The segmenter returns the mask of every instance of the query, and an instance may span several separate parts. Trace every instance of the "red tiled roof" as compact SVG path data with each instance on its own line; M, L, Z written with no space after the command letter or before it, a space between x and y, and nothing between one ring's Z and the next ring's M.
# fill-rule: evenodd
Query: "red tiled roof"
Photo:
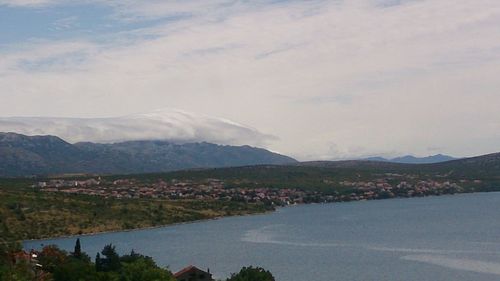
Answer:
M200 269L195 266L191 265L188 266L182 269L176 273L175 272L174 277L176 277L176 278L182 275L183 274L188 272L192 270L196 270L204 272L206 272Z
M176 273L174 275L175 279L176 278L184 274L185 273L192 271L197 271L205 273L211 276L210 272L208 272L204 270L202 270L195 266L193 264L182 269Z

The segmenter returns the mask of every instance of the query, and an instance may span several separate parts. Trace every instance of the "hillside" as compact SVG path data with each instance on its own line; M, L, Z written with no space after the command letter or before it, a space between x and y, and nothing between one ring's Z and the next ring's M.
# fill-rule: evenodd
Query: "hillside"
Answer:
M422 180L453 181L469 181L480 180L483 188L500 187L500 153L486 155L432 164L407 164L360 160L338 161L322 161L304 162L285 165L263 165L239 167L178 171L168 173L135 175L134 178L144 181L156 180L160 178L166 180L178 179L187 180L201 180L212 178L223 180L230 186L237 187L263 187L294 188L320 190L334 190L340 187L338 183L342 181L372 181L384 179L396 182L404 181L415 182ZM122 177L117 175L111 178L118 178Z
M5 177L73 173L121 174L163 172L183 169L268 164L285 164L297 162L293 159L264 149L247 146L235 146L219 145L208 143L197 143L177 144L165 141L134 141L111 144L81 143L71 144L55 136L28 136L12 133L0 133L0 176Z
M388 159L381 157L374 157L363 159L365 160L372 161L391 162L395 163L414 164L431 164L455 160L458 159L447 155L439 154L435 155L433 155L425 157L417 157L410 155Z
M500 153L434 164L404 164L370 161L305 162L282 165L260 165L233 167L196 169L157 173L111 175L103 176L81 176L58 178L36 178L0 179L0 232L9 230L13 237L36 238L50 236L145 227L219 216L262 212L280 206L291 204L383 199L401 197L415 197L485 191L500 191ZM73 159L85 159L90 148L94 149L93 154L108 159L115 154L122 157L121 150L127 151L129 156L134 151L141 155L146 154L148 146L140 143L124 143L119 146L86 144L68 145L55 137L40 138L47 142L33 144L23 137L24 142L17 140L13 143L22 143L16 150L30 156L26 151L41 149L48 152L29 163L33 165L46 164L47 169L52 166L42 161L44 157L57 161L65 153L74 153ZM101 219L113 222L104 224L92 218L96 208L107 215ZM157 145L149 143L151 153L157 153ZM192 145L200 152L207 144ZM113 161L129 161L125 158L117 158ZM85 160L72 167L89 163ZM122 168L135 163L123 163ZM96 158L96 162L103 164L102 160ZM186 149L191 152L192 148L190 144ZM36 226L27 230L26 225ZM134 215L131 220L131 210Z
M449 176L459 176L468 178L473 177L481 178L484 177L500 177L500 153L494 153L485 155L448 161L444 162L425 164L415 164L362 160L334 161L319 161L303 162L297 165L303 166L345 169L349 168L363 171L403 173L409 172L413 173L433 175L441 175L446 174Z

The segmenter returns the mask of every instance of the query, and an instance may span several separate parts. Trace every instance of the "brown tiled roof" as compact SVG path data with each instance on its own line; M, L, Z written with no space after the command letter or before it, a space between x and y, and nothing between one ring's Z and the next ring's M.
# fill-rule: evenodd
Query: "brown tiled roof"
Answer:
M174 277L176 277L176 278L185 273L190 271L190 270L194 269L201 270L196 267L192 265L190 265L182 269L176 273L175 272Z

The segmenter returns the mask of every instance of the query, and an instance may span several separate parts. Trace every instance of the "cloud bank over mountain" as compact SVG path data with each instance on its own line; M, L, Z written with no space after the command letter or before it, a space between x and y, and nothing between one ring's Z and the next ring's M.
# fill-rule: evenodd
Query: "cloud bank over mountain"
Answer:
M72 143L87 141L101 143L108 143L137 140L167 140L180 143L193 142L207 142L220 144L264 146L276 137L262 133L255 129L232 121L173 109L164 109L147 113L130 115L126 116L105 118L68 118L46 117L8 117L0 118L0 132L13 132L28 135L54 135Z
M500 35L500 0L400 0L312 1L156 0L83 0L0 0L1 19L0 32L0 111L3 116L53 116L80 117L120 116L167 107L235 120L280 137L268 147L303 160L361 158L373 156L393 157L406 154L421 156L442 153L462 157L489 153L500 150L500 94Z

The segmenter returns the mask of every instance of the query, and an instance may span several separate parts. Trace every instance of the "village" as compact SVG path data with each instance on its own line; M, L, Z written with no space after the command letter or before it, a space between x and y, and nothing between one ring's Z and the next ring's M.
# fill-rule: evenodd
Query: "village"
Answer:
M202 182L196 182L189 180L174 180L166 181L162 180L152 183L142 183L134 179L119 179L112 181L107 181L98 177L84 180L72 180L56 179L35 183L32 187L43 192L59 192L69 194L80 194L110 198L123 199L143 198L181 200L213 200L236 201L253 203L260 202L271 205L282 206L294 204L336 202L382 199L398 197L420 197L434 195L453 194L467 191L457 183L449 181L423 180L411 182L402 180L395 183L384 178L368 181L341 181L336 183L336 187L331 190L320 191L294 188L269 188L265 187L247 188L230 188L220 179L207 179Z

